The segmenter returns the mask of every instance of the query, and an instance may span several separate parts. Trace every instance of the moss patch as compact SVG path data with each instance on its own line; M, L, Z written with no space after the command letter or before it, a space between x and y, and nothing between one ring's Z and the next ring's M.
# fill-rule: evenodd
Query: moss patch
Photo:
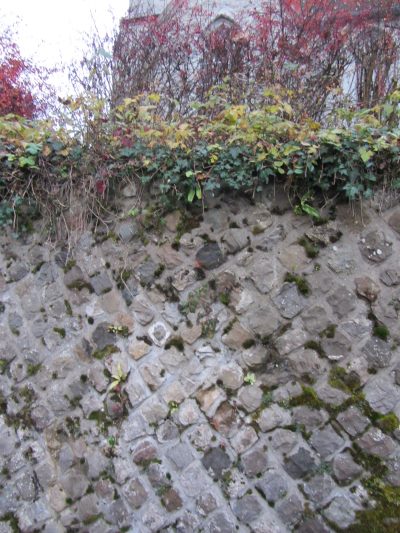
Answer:
M309 349L314 351L317 352L320 357L324 357L325 356L325 352L322 347L320 343L314 340L310 340L305 343L304 346L305 349Z
M307 281L304 277L287 272L283 281L291 283L295 283L300 293L305 296L309 296L311 292L311 289Z
M318 256L319 252L319 248L314 244L305 236L303 236L303 237L299 239L298 244L302 246L303 246L304 249L306 254L308 258L314 258Z
M101 349L95 350L92 355L93 358L101 360L108 356L112 354L120 351L118 347L114 345L108 345Z
M356 390L360 388L361 384L358 375L354 372L348 373L345 368L339 366L335 366L331 368L328 381L331 386L338 389L350 394Z
M377 337L385 341L389 338L390 334L389 329L385 325L381 323L378 323L374 325L373 330L373 336Z
M384 415L377 420L377 424L381 430L387 433L391 433L397 429L399 428L400 421L399 420L395 413L392 412L385 415Z
M294 407L304 405L318 410L324 407L324 403L318 396L315 390L311 387L307 386L302 386L302 394L290 399L289 404L290 407Z
M54 327L53 330L56 333L62 338L64 339L66 336L66 330L63 328Z
M182 338L180 337L173 337L166 343L165 348L167 350L171 348L171 347L175 347L178 351L183 352L184 350L184 342Z

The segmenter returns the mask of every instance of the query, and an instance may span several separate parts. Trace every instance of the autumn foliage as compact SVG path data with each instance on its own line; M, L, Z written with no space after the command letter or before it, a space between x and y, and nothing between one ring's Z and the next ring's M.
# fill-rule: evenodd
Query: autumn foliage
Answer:
M186 113L190 108L191 101L203 99L211 87L223 83L228 83L233 101L257 105L260 87L277 85L295 93L296 107L300 114L320 118L327 105L344 92L361 106L370 106L379 101L395 87L394 79L399 57L398 47L400 10L394 0L273 0L262 2L260 7L252 11L246 10L234 21L222 18L216 19L202 4L180 0L174 0L162 15L137 18L133 15L122 21L120 36L115 45L116 72L115 79L115 99L146 91L159 92L170 98L172 110Z
M49 96L49 86L46 80L48 73L46 70L35 65L29 60L23 58L11 32L5 30L0 36L0 115L15 114L28 118L33 118L37 116L46 109L48 102L46 100Z

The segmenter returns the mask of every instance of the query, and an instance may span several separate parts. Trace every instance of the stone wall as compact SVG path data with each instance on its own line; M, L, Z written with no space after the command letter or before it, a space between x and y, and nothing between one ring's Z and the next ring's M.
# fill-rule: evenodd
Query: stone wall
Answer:
M163 224L149 211L145 219L117 221L109 232L85 232L71 250L48 244L35 235L23 239L1 236L0 315L0 487L0 531L173 532L291 532L327 532L356 523L358 513L374 505L364 483L371 475L366 457L378 464L382 486L399 487L400 433L396 416L400 415L399 330L400 289L400 212L397 207L380 215L365 208L362 215L353 215L347 206L337 206L335 218L315 227L308 218L296 217L283 198L252 205L241 199L227 199L201 215L183 217L177 212L168 215Z

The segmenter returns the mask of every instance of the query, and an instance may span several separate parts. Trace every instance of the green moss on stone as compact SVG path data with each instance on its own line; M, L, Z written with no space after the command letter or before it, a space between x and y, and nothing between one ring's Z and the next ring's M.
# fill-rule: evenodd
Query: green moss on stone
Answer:
M318 256L319 252L319 248L315 245L305 236L303 236L298 242L299 245L303 246L304 249L306 254L308 258L314 258Z
M350 394L354 391L360 388L361 385L360 380L357 374L353 372L348 373L345 368L338 366L333 366L330 371L328 381L331 386L338 389Z
M28 376L32 376L37 374L41 368L43 366L39 363L37 364L29 363L28 362L27 368L27 372Z
M310 340L305 343L304 346L305 349L309 349L314 351L318 353L320 357L324 357L325 355L325 353L320 343L314 340Z
M295 283L300 293L305 296L309 296L311 292L310 286L305 278L288 272L285 276L284 281L287 282L291 283Z
M387 414L382 416L377 420L377 424L380 428L383 431L387 433L391 433L397 429L399 428L400 421L399 420L395 413L391 412Z
M180 337L173 337L166 343L165 348L167 350L174 346L178 351L183 352L184 350L184 342L182 338Z
M73 313L71 305L68 300L64 300L64 303L66 311L67 316L72 316L73 314Z
M253 339L246 339L243 343L242 345L243 349L248 349L255 345L255 340Z
M228 306L230 302L230 294L226 292L222 292L224 293L219 294L219 301L224 305Z
M289 404L290 407L294 407L298 406L303 405L310 407L314 409L320 409L324 407L324 403L318 396L315 390L311 387L307 386L302 386L302 394L290 399Z
M56 333L62 338L64 339L66 336L66 330L63 328L54 327L53 330Z
M385 325L381 323L378 323L374 325L373 330L373 335L385 341L387 341L387 340L390 335L389 329Z
M113 345L108 345L101 349L95 350L92 355L93 358L101 360L108 356L112 354L120 351L117 346Z

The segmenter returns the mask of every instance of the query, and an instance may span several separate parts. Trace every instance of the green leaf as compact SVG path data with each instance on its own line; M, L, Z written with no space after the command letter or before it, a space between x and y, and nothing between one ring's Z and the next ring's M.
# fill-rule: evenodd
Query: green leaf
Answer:
M196 193L195 189L191 189L188 194L187 199L188 202L192 203L194 199Z
M320 219L320 214L317 209L316 209L308 204L302 204L301 208L304 213L316 219Z
M202 191L200 186L199 184L196 188L196 196L200 201L202 198Z
M368 150L364 147L360 147L359 149L359 153L364 163L367 163L371 158L374 154L374 152L370 150Z

